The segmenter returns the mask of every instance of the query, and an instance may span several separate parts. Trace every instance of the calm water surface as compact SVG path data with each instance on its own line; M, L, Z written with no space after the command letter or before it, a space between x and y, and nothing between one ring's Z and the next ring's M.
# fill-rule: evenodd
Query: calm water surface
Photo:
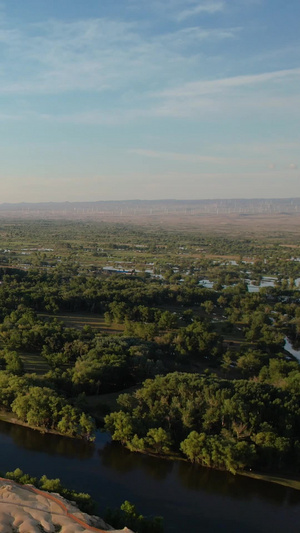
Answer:
M284 532L295 533L300 531L300 492L280 486L247 478L195 467L187 463L168 461L131 453L114 443L110 442L108 435L99 432L95 443L91 444L53 435L44 435L32 430L0 421L0 470L4 472L19 467L25 472L38 476L45 474L49 477L59 477L66 486L81 491L89 492L98 503L98 511L101 515L107 506L118 506L126 499L135 503L142 514L152 514L165 516L165 532L211 533L218 532L227 533Z
M294 348L290 341L286 336L285 339L284 349L287 351L296 358L299 362L300 364L300 350Z

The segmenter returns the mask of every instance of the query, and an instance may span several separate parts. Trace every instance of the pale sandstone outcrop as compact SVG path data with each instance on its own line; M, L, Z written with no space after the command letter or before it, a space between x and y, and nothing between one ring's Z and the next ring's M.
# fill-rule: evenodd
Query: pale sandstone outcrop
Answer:
M21 486L14 482L2 479L0 482L0 533L41 533L41 531L48 533L55 533L59 531L62 533L86 533L106 531L115 531L115 533L132 533L129 529L115 530L104 523L104 521L96 517L92 517L78 510L76 506L59 495L40 491L31 486Z

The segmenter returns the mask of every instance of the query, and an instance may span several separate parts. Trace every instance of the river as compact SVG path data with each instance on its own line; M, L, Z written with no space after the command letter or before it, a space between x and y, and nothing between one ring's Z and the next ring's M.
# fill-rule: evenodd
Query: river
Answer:
M111 443L108 434L98 432L95 443L91 444L51 434L43 435L36 431L23 427L0 421L0 471L5 472L19 467L25 472L37 476L59 477L65 485L76 490L89 492L98 503L98 512L101 516L106 506L118 506L126 499L135 503L141 513L165 516L165 533L190 532L188 533L231 533L280 532L298 533L300 528L300 491L269 483L231 474L198 467L179 461L168 461L131 453L117 444Z
M290 353L291 355L297 359L300 364L300 350L298 350L295 348L293 346L290 341L286 336L285 339L284 349Z

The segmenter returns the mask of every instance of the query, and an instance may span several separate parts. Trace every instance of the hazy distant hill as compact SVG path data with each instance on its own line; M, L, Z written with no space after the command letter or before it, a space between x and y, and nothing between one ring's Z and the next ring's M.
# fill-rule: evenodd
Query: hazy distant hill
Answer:
M42 217L51 218L97 218L109 215L116 217L141 216L160 216L180 214L184 215L219 214L238 214L242 215L263 214L300 214L300 198L287 198L283 199L241 199L203 200L139 200L117 201L75 202L58 202L38 203L0 204L0 216L16 216L20 218Z

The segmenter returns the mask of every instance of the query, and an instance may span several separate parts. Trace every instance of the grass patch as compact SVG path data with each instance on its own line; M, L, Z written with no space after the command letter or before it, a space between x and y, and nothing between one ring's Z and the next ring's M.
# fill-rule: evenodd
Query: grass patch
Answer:
M260 480L274 483L282 485L296 490L300 490L300 480L292 477L285 477L280 475L262 474L255 472L239 472L240 475L242 475L256 479Z
M11 411L5 411L4 409L0 409L0 420L11 423L16 423L16 414Z
M129 393L135 392L138 388L137 386L133 386L120 391L99 395L95 395L84 397L88 408L88 412L95 418L102 421L107 414L114 411L118 411L120 408L118 405L117 400L120 394Z
M81 330L85 326L90 326L94 330L100 331L104 333L116 334L124 331L124 325L114 323L110 325L106 324L103 316L94 314L74 313L61 313L53 315L44 313L41 313L38 315L47 320L52 319L56 319L64 323L68 327L75 328Z
M34 354L26 352L21 352L20 357L24 366L24 372L30 374L35 373L40 376L44 375L51 369L47 362L42 356L38 354Z

